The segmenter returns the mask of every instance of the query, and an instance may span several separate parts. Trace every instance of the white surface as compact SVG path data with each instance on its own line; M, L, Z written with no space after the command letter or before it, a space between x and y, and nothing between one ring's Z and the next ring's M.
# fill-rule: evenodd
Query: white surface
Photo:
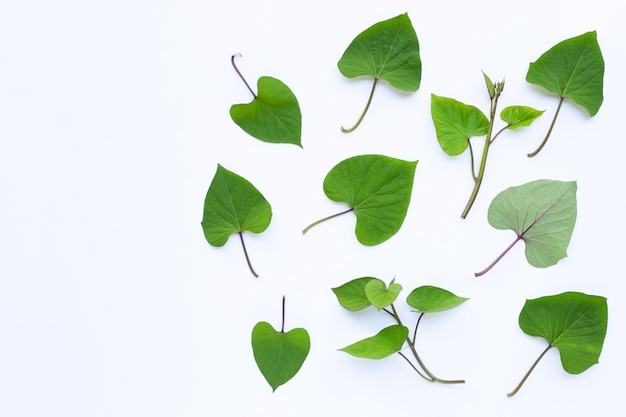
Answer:
M0 416L313 416L414 414L436 416L623 415L626 405L622 391L625 362L623 256L625 250L623 136L625 5L614 0L507 3L496 1L369 2L357 1L161 1L35 1L3 2L0 13ZM423 319L418 347L430 369L443 378L466 378L465 386L428 385L396 355L378 362L354 358L335 350L376 332L390 321L372 311L353 315L340 307L329 288L366 274L404 285L398 306L408 322L410 314L402 301L413 287L431 283L472 299L457 309ZM402 230L388 242L372 248L361 246L353 235L354 217L344 216L301 235L302 227L341 208L323 195L322 180L330 168L348 156L376 153L419 161L411 205ZM548 269L528 266L520 243L486 277L474 278L515 236L489 227L485 214L490 200L504 188L541 178L578 181L578 219L566 259ZM544 342L521 333L516 320L525 299L576 290L609 297L609 327L600 363L579 376L563 372L556 350L547 354L516 398L505 397L543 349ZM495 80L507 77L501 105L522 104L548 110L532 127L504 133L492 148L483 187L466 221L459 217L472 187L468 155L450 158L439 148L430 116L430 93L447 96L488 110L481 69ZM335 64L353 37L373 23L408 12L420 40L423 74L420 91L405 95L381 83L363 124L352 134L342 134L338 127L354 123L365 103L372 82L342 78ZM558 100L524 82L528 63L559 41L596 29L606 63L604 104L593 119L570 102L565 104L550 142L536 159L524 156L541 142ZM204 197L218 163L252 181L272 204L274 216L269 229L260 236L246 235L250 255L261 279L251 277L238 241L233 237L222 249L207 245L200 226ZM228 116L229 105L251 100L228 60L234 52L243 53L237 64L253 86L260 75L272 75L290 86L299 99L303 115L303 148L258 142L239 129ZM287 295L287 328L306 327L312 338L311 354L296 377L273 393L254 364L249 332L258 320L280 325L280 296Z

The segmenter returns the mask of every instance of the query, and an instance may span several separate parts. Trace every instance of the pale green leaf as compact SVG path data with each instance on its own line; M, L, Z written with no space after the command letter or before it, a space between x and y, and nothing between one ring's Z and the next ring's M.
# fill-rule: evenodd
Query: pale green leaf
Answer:
M376 335L362 340L338 350L343 351L353 356L370 359L381 359L400 351L408 336L408 328L398 325L393 325L383 329Z
M408 296L406 300L409 305L420 312L426 313L439 312L454 308L460 305L469 299L469 298L460 297L447 290L433 286L422 286L413 290Z
M383 281L376 279L371 280L365 285L364 290L367 298L371 304L379 310L392 304L395 300L402 289L401 285L394 282L393 279L388 288Z
M448 154L453 156L463 153L468 147L470 137L486 135L489 127L489 122L487 118L478 108L463 103L453 99L439 96L431 94L431 114L435 126L437 138L442 149Z
M541 110L537 110L533 108L525 106L510 106L503 109L500 115L501 119L508 124L507 129L515 129L524 126L530 126L535 119L542 115L545 111Z
M376 278L368 277L362 277L350 281L338 287L332 288L332 290L335 294L341 306L350 311L358 311L367 308L373 304L368 299L365 292L365 287L371 280L379 280L384 286L384 283Z

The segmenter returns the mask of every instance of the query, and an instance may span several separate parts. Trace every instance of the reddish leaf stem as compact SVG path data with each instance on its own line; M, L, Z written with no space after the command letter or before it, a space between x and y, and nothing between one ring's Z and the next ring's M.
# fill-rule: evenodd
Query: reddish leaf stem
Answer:
M238 53L231 56L231 62L235 70L255 99L257 98L257 96L239 70L235 63L235 57L240 56L242 55Z
M243 232L238 232L241 242L245 256L248 265L250 270L254 276L258 278L259 276L255 271L252 266L244 241L243 236Z
M523 237L519 236L497 257L497 258L487 267L483 270L474 274L476 278L477 277L481 276L488 272L499 262L518 241L522 239L522 238Z

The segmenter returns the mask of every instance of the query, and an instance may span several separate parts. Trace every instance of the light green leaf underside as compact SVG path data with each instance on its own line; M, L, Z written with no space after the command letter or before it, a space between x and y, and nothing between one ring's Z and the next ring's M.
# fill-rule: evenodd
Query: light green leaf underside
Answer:
M341 306L350 311L358 311L366 308L372 305L365 293L365 287L370 281L375 280L380 281L384 286L384 282L372 277L362 277L350 281L338 287L332 289L336 296Z
M453 99L439 96L431 94L431 114L435 126L437 138L442 149L448 154L452 156L458 155L464 152L468 147L468 141L470 137L486 135L489 127L489 122L487 118L478 108L463 103Z
M367 298L373 306L380 310L390 305L393 303L402 289L402 286L392 281L388 288L383 281L375 279L377 280L371 280L365 285L364 290Z
M422 286L413 290L407 297L407 304L419 311L425 313L439 312L454 308L469 300L466 298L457 296L451 292L441 288L433 286Z
M545 111L538 110L525 106L510 106L503 109L500 115L501 119L508 124L507 128L512 130L524 126L530 126L535 119L542 115Z
M416 91L419 87L421 79L421 61L419 53L419 44L416 34L407 13L375 24L364 31L355 38L345 51L338 63L338 68L343 75L349 78L361 76L369 76L387 81L394 87L404 91Z
M526 334L544 338L552 346L559 350L562 364L565 371L572 374L580 374L599 361L607 328L608 316L608 309L605 297L591 295L575 292L567 292L559 295L543 297L532 300L527 300L519 316L519 326Z
M268 76L259 77L257 85L258 91L257 96L252 102L245 104L236 104L231 106L230 113L234 122L250 135L264 142L277 143L290 143L301 147L301 136L302 118L300 108L297 99L289 87L279 80Z
M389 356L401 350L402 347L408 336L408 328L398 325L393 325L383 329L376 335L362 340L341 349L338 349L356 357L371 359L381 359Z
M218 164L217 170L207 192L204 205L204 212L201 224L207 241L214 246L223 246L231 234L246 231L260 233L267 229L270 223L272 215L271 206L261 193L246 179L230 171Z
M304 329L300 328L296 328L286 332L282 332L276 331L268 322L259 322L254 327L252 333L252 345L254 357L259 369L271 387L275 391L277 387L284 384L294 377L303 364L310 350L310 338L308 332Z
M531 63L526 78L529 83L538 85L551 92L570 99L586 109L592 117L597 113L603 101L603 90L604 60L597 39L597 33L593 31L563 41L554 46L538 58L535 62Z
M341 162L331 169L324 180L324 191L328 198L334 201L347 203L354 211L357 221L355 231L357 238L362 244L372 246L383 242L395 234L400 228L405 218L411 197L415 171L418 161L411 162L380 155L362 155L349 158Z
M488 221L495 228L501 230L513 230L525 243L526 247L525 252L528 262L535 267L547 267L555 264L561 259L567 256L566 251L572 235L577 213L576 196L577 185L575 181L569 182L550 180L538 180L520 186L512 187L498 194L493 200L488 211Z

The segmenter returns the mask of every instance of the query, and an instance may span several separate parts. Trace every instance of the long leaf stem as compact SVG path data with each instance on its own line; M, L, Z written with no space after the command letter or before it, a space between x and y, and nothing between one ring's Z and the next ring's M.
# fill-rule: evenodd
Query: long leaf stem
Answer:
M304 234L313 227L323 222L339 216L345 214L349 212L354 211L354 207L339 213L334 214L316 221L311 224L305 228L302 232L302 234Z
M252 266L246 247L243 237L243 231L242 233L241 231L237 233L239 234L244 253L246 260L250 270L254 276L258 278L259 276L255 271Z
M347 129L342 126L341 129L342 132L347 133L351 132L357 128L359 126L368 110L369 109L376 86L379 79L378 78L374 78L374 80L370 94L366 105L361 115L357 121L352 127Z
M536 150L532 152L527 155L528 157L532 157L538 154L542 149L545 145L553 129L558 116L560 111L560 109L565 98L565 97L561 96L555 114L551 123L548 131L544 139Z
M231 61L232 65L237 73L244 83L255 99L257 98L257 96L248 83L238 68L235 63L235 57L240 56L242 55L238 53L231 56Z
M535 361L514 390L507 394L508 397L511 397L515 395L520 389L527 379L539 362L552 346L553 345L548 345L547 347Z
M281 333L284 333L285 321L285 297L283 294L282 301L282 320L281 329Z
M521 236L518 236L497 258L487 267L481 271L474 274L476 278L477 277L481 276L488 272L498 263L519 240L521 240Z

